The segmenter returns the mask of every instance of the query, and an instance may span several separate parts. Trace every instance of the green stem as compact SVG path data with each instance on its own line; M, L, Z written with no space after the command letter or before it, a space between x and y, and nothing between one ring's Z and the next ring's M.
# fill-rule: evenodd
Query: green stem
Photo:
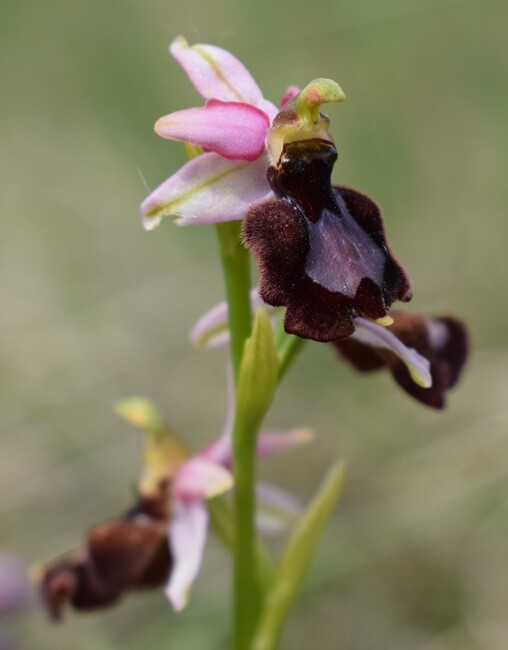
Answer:
M261 607L261 586L257 572L255 553L255 498L254 494L255 474L255 443L251 436L246 436L244 430L234 437L235 473L235 484L234 499L236 526L234 589L235 597L235 650L251 650L251 642L258 619Z
M211 527L213 531L227 549L233 553L235 548L235 533L233 516L232 515L230 505L223 496L219 496L212 499L207 502L210 518Z
M237 408L235 408L235 422L233 434L234 473L235 477L234 500L234 644L235 650L249 650L260 607L260 586L257 578L255 528L254 524L255 510L254 485L255 477L255 436L247 436L245 431L238 426ZM231 352L235 384L235 395L237 395L238 381L245 342L251 333L250 281L250 260L248 252L241 243L241 224L237 222L224 222L216 225L220 248L228 306L228 316L231 339Z
M235 527L234 512L231 504L224 496L220 496L208 501L208 507L210 515L211 528L227 550L234 554L235 548ZM271 562L259 540L255 539L255 547L256 563L259 573L259 578L264 591L271 587L273 576L273 568Z
M242 358L244 344L251 332L250 283L250 260L248 252L241 243L241 223L236 221L215 224L220 244L220 252L227 295L229 324L231 335L231 347L233 368L235 380L235 387L237 380Z

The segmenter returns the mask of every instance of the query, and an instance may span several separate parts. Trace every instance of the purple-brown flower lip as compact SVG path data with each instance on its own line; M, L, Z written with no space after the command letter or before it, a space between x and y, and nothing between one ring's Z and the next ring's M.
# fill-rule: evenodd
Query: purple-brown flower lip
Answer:
M331 185L331 173L338 154L331 139L311 138L300 141L290 141L283 144L279 160L268 169L268 180L277 199L261 202L249 210L244 226L244 241L256 259L260 270L260 294L267 304L287 307L285 326L286 332L324 342L342 339L354 333L354 318L361 316L374 320L384 318L394 300L408 301L411 297L411 287L408 277L389 251L380 210L370 199L354 190Z
M160 483L158 495L147 499L140 495L137 505L123 517L107 521L97 525L88 532L84 545L79 551L64 558L46 569L41 582L41 594L48 613L56 621L61 620L68 604L77 610L88 611L106 607L114 604L129 591L162 586L167 580L173 564L167 537L168 505L168 484Z
M284 144L280 157L276 165L271 166L267 173L270 186L277 197L288 201L299 208L303 215L313 223L317 223L325 210L337 211L337 207L331 184L331 175L333 167L338 155L333 142L317 138L301 141L296 141Z

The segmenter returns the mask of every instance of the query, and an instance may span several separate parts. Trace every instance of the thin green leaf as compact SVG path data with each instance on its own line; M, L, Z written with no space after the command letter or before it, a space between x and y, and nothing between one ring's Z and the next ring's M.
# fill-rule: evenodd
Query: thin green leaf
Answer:
M253 646L254 650L275 650L287 617L298 595L316 551L325 527L342 490L344 475L344 463L337 463L330 470L316 495L295 528L276 570L272 587L266 598L258 629Z
M277 383L279 363L273 340L272 328L266 310L260 309L256 313L252 334L245 343L237 385L235 422L233 436L235 481L234 502L236 527L235 554L235 648L242 650L250 649L260 610L263 587L263 569L256 557L258 543L255 530L255 499L254 494L256 441L261 423L273 399Z

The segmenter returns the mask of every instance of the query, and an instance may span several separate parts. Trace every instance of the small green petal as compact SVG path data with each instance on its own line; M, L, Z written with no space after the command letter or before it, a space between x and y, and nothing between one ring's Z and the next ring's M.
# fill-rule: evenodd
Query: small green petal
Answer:
M116 403L114 409L117 414L131 424L143 430L146 435L144 450L144 470L139 482L139 490L146 495L150 494L157 490L162 479L172 477L180 466L184 463L189 456L189 451L179 435L165 422L161 413L153 402L143 397L132 397Z
M139 397L132 397L119 401L114 405L114 409L117 414L131 424L153 435L165 435L165 430L164 421L162 415L155 404L147 398Z

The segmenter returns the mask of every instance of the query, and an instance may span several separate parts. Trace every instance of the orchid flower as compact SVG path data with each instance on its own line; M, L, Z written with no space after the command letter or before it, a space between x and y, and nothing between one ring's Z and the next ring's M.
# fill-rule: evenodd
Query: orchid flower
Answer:
M462 321L451 317L425 317L409 312L393 311L384 326L360 317L355 319L355 332L351 337L333 344L344 359L351 363L357 370L368 371L388 367L396 382L410 395L426 405L435 408L442 408L445 404L445 393L459 381L468 353L467 331ZM191 330L190 341L195 347L208 349L225 345L229 339L227 304L223 301L201 316ZM252 289L250 299L253 310L265 305L258 290Z
M205 106L175 112L161 118L155 125L156 132L163 137L196 145L206 152L190 161L152 193L143 203L141 209L144 225L149 229L157 226L163 216L174 215L180 224L197 224L244 219L244 243L256 259L260 270L260 293L267 304L286 307L285 328L287 332L306 338L327 342L345 338L354 332L354 318L363 316L372 320L384 319L392 303L397 300L408 301L411 297L411 284L404 270L391 253L386 239L380 210L369 198L354 190L331 185L331 175L337 152L329 130L329 119L318 110L323 103L344 101L344 93L335 81L317 78L301 91L292 86L283 98L280 111L264 97L247 69L227 51L208 45L188 46L184 39L178 37L171 46L171 52L183 67L197 90L207 101Z
M48 611L55 620L59 620L67 603L77 610L90 610L115 604L127 591L164 586L166 582L165 593L177 612L186 606L190 589L201 565L208 530L209 516L206 501L228 491L233 486L231 431L233 419L230 408L222 436L198 453L192 456L178 435L164 423L155 407L146 399L132 398L117 404L117 413L147 434L145 446L145 468L139 481L137 503L125 516L99 524L89 531L83 548L78 553L63 560L46 570L41 587ZM265 432L260 435L257 450L260 457L287 450L309 440L312 433L305 429L295 429L284 432ZM299 510L295 499L283 490L261 483L258 487L260 499L276 508L293 515ZM273 528L273 519L266 522Z
M232 439L232 427L233 421L232 398L230 404L223 433L218 439L196 455L189 458L182 463L175 474L172 487L172 496L173 508L168 530L169 543L174 564L166 590L166 595L178 612L185 607L190 587L198 572L201 564L208 527L208 512L205 501L227 491L233 486L233 478L230 472L233 460ZM308 429L295 429L284 432L272 431L260 432L257 443L257 456L263 457L287 450L306 442L313 436ZM295 500L280 489L262 483L259 487L259 495L265 503L281 507L282 510L295 513Z
M392 255L387 242L381 213L377 205L366 196L352 189L331 185L331 174L338 154L329 130L329 119L318 111L322 103L343 99L339 87L330 80L319 79L308 85L302 92L286 103L274 120L268 136L268 143L274 160L268 171L268 178L275 196L252 206L245 219L243 231L244 243L257 261L260 273L260 295L271 306L286 306L284 325L286 332L321 342L331 342L353 335L357 317L383 321L395 300L409 301L412 295L410 280L402 267Z

